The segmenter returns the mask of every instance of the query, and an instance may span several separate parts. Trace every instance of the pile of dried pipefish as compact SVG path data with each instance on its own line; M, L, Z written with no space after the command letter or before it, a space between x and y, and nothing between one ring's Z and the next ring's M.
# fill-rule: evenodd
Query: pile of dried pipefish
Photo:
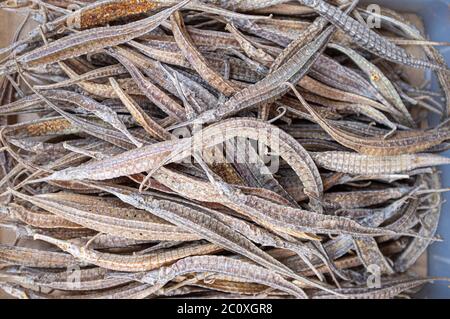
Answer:
M389 298L409 295L434 278L417 277L410 269L430 244L439 239L435 233L440 215L442 190L436 165L450 164L450 160L437 154L448 148L450 103L449 70L435 46L447 44L428 41L419 30L397 13L382 7L380 13L370 13L353 2L320 0L276 1L63 0L11 0L0 2L3 10L26 13L26 21L39 23L29 34L17 30L13 44L1 50L1 227L17 234L15 245L0 245L0 288L19 298L163 298L167 297L356 298ZM443 91L434 93L411 82L405 72L411 68L428 69L436 75ZM363 22L379 18L381 28L371 28ZM434 112L441 121L432 127L427 121Z

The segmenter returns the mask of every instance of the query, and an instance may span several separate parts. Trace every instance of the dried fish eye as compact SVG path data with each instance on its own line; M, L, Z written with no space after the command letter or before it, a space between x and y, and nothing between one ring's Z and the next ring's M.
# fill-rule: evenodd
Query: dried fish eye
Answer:
M370 77L372 81L380 81L380 78L378 74L376 73L371 73L371 77Z
M69 4L67 7L67 9L73 12L77 11L78 10L81 8L80 5L72 3L73 4ZM68 24L70 25L69 21Z

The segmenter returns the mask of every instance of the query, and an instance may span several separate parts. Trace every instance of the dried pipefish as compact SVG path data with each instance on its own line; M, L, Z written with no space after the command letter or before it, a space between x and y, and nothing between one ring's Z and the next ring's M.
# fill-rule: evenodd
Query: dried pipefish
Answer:
M397 63L401 63L412 67L421 68L429 68L447 70L445 66L411 57L404 49L397 46L387 40L353 18L343 13L340 9L329 4L322 0L299 0L299 2L313 9L329 21L345 31L352 39L355 43L376 54L384 58Z
M0 277L2 281L16 283L24 286L43 287L61 290L74 291L85 291L106 289L122 285L131 282L130 280L119 278L106 278L108 270L101 268L80 269L76 274L80 281L75 283L72 277L75 275L70 271L58 272L47 272L40 270L31 268L19 269L10 269L0 272Z
M398 256L394 263L394 268L397 271L403 271L411 266L420 256L429 244L426 240L412 240L409 244L407 248ZM424 216L421 223L421 227L418 233L427 234L433 234L436 232L440 215L440 209L442 202L440 193L432 193L431 196L431 203L435 205L431 205L428 211ZM429 188L434 187L439 184L439 176L436 174L434 174L429 177Z
M303 298L307 297L303 290L285 279L279 275L272 273L261 267L230 258L215 256L200 256L182 259L170 267L164 268L151 272L132 275L125 275L125 278L133 279L145 283L149 283L157 287L162 287L173 278L182 274L194 272L216 272L238 277L247 278L253 282L256 282L288 292L298 297ZM113 278L116 275L112 274ZM124 276L119 275L119 278Z
M249 258L278 272L294 276L290 269L279 263L261 250L260 250L244 237L234 233L230 228L214 217L210 217L202 212L193 210L186 206L182 207L181 205L160 200L153 199L153 203L143 196L134 194L129 191L122 188L113 187L96 184L94 186L112 193L124 201L134 206L148 211L162 218L173 220L176 224L181 225L187 229L191 229L190 222L203 219L209 220L209 224L212 229L205 228L204 230L197 226L195 233L202 234L210 240L215 242L239 253L243 254ZM166 210L168 207L172 211ZM214 223L216 227L211 227ZM167 208L163 208L165 205Z
M274 61L273 57L260 48L255 47L244 35L231 24L227 24L226 29L231 32L239 43L241 47L248 56L255 59L259 62L267 66Z
M72 77L68 80L64 81L46 85L35 85L34 88L38 90L56 89L72 85L82 81L86 81L98 79L104 77L118 75L126 73L126 69L121 65L117 64L117 65L106 66L102 68L96 69L77 76Z
M173 136L168 132L142 110L142 109L127 93L122 90L116 80L110 78L111 85L123 103L134 117L139 124L150 134L154 137L161 140L165 140Z
M354 134L348 133L341 129L336 128L331 125L324 119L307 103L296 89L289 83L284 84L290 86L304 106L321 126L325 130L339 142L345 146L353 149L363 154L372 155L398 155L408 153L414 153L422 151L446 141L450 138L450 131L446 128L427 131L411 131L389 139L383 140L371 138L361 138Z
M136 66L135 66L130 62L124 59L122 55L116 53L113 48L109 50L110 54L118 60L127 70L131 75L141 91L154 103L159 107L166 113L171 116L179 120L185 118L185 111L178 103L168 96L156 86L149 81L145 79Z
M322 152L320 153L312 153L311 155L315 162L320 166L328 169L334 171L345 173L365 175L378 174L393 174L407 172L418 168L450 164L450 159L439 155L427 154L406 154L394 156L373 156L347 152Z
M97 201L97 211L90 211L88 207L78 204L74 202L48 196L50 198L40 197L31 197L12 191L15 195L57 215L71 221L75 221L84 226L98 231L102 233L114 235L137 240L181 240L186 241L199 239L197 237L178 229L172 225L165 223L146 214L142 214L142 211L125 209L119 210L109 206L104 207ZM105 212L110 212L110 216L105 218Z
M61 218L52 214L48 214L41 212L36 212L26 208L16 203L12 203L4 209L6 210L5 214L8 218L17 219L27 224L35 227L44 228L82 228L82 226L71 222L63 218Z
M123 43L148 32L152 29L157 27L159 23L175 11L187 4L191 0L186 0L178 4L155 15L141 21L134 22L123 26L97 28L95 31L91 30L82 31L61 40L50 43L41 48L29 52L17 58L17 62L22 66L34 66L45 63L57 62L69 58L78 56L101 49L105 47ZM7 74L17 70L15 63L6 63L0 70L0 74Z
M105 253L95 251L86 247L82 247L68 242L43 235L36 234L33 239L42 240L51 243L57 246L83 262L94 264L107 269L133 272L150 270L190 255L207 254L219 251L219 247L213 244L205 243L197 243L189 244L183 247L177 248L160 253L152 253L144 255L133 255L129 256Z
M231 115L248 108L271 102L288 91L283 86L274 84L282 81L289 81L295 83L302 78L324 48L334 30L333 28L328 28L318 37L312 42L297 51L285 64L259 82L244 89L235 94L226 102L215 109L200 114L195 120L196 123L210 123Z
M67 268L71 266L79 264L75 258L68 254L28 248L23 247L0 245L0 259L1 261L9 264L40 268Z
M375 17L379 18L388 22L394 25L401 30L407 35L412 38L418 40L425 40L425 38L418 29L414 27L409 23L402 18L399 19L398 15L395 15L395 17L391 17L387 14L383 14L373 13ZM449 73L441 70L437 70L436 72L438 80L446 99L447 117L450 113L450 100ZM423 49L429 58L436 60L436 62L445 65L445 60L439 51L435 48L431 46L423 46Z
M97 292L93 291L87 292L66 294L57 296L52 294L40 292L37 290L26 288L16 284L4 283L0 283L1 287L10 294L20 299L103 299L107 298L114 299L142 299L148 297L153 290L153 287L149 285L145 285L138 283L133 283L117 288L107 289L103 292Z
M176 41L180 49L190 63L201 76L216 89L225 95L228 96L235 93L236 89L229 83L213 70L209 68L206 60L195 47L192 40L186 30L181 14L175 13L171 16L172 25L172 29Z
M330 44L330 48L331 47L340 51L344 53L350 57L368 76L371 82L380 92L389 101L396 106L399 111L405 116L410 125L416 126L409 112L400 97L395 88L389 80L378 68L356 52L354 50L337 45L333 44Z
M430 278L428 279L413 279L405 280L397 282L389 283L385 283L382 288L378 288L372 289L364 287L346 288L338 290L339 292L344 294L344 299L385 299L392 298L398 295L404 291L424 284L438 280L448 280L445 278ZM319 293L311 298L315 299L319 299L334 298L334 296L328 296L323 293Z
M98 26L105 25L108 23L118 19L148 12L162 7L162 4L151 0L107 0L105 1L95 2L91 5L82 8L71 14L67 17L66 24L69 28L85 29Z

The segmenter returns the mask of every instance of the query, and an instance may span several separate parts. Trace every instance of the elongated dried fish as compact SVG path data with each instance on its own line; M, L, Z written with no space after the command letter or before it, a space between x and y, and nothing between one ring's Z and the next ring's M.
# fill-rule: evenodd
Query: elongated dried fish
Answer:
M0 243L0 288L15 298L41 299L218 298L396 298L409 296L434 279L411 277L413 266L433 242L442 240L437 234L446 185L441 185L438 167L450 164L449 157L439 153L449 148L449 70L437 46L449 43L426 38L406 17L381 5L379 12L370 12L352 0L229 0L16 0L0 2L0 9L11 15L23 13L27 15L12 37L12 43L0 49L0 229L15 235L14 243ZM427 82L404 71L405 67L433 69L443 92L432 92ZM383 22L376 29L361 21L374 18ZM440 124L429 120L431 113L442 116ZM26 35L22 31L31 20L36 24ZM366 286L372 278L381 284L376 289Z

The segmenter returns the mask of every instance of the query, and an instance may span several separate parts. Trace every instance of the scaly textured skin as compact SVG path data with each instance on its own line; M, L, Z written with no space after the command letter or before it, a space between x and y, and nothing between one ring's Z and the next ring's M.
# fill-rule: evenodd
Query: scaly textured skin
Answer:
M312 9L297 2L230 0L192 0L178 13L160 22L157 28L136 37L124 33L106 38L131 37L129 41L100 48L103 37L93 46L101 49L57 62L41 63L39 59L57 59L62 49L50 57L45 53L31 66L15 60L37 51L42 42L48 46L101 30L93 24L114 21L108 27L125 29L132 23L155 13L130 16L141 10L133 5L125 13L124 6L141 0L103 0L73 5L69 0L16 0L30 6L19 11L30 13L18 29L0 64L1 72L12 72L0 80L0 185L4 206L0 211L1 227L11 230L20 246L49 244L31 240L36 235L73 250L82 279L78 285L72 287L66 268L25 267L21 263L36 263L21 252L10 258L19 262L0 262L0 287L20 298L164 298L176 296L214 298L292 298L294 287L305 289L308 296L375 297L386 295L387 291L362 290L373 263L381 267L383 289L403 282L403 275L434 240L441 206L439 193L448 190L431 177L437 175L431 166L450 162L434 154L449 147L450 131L446 122L430 130L426 120L430 112L445 116L440 94L414 83L399 71L403 68L362 49L363 55L338 53L330 42L340 44L344 51L355 46L350 37ZM197 249L197 254L205 258L212 254L251 264L276 275L296 287L277 282L285 290L244 277L213 271L186 272L164 284L135 283L144 264L156 271L186 258L181 249L194 247L212 245L218 250ZM383 25L377 34L393 33L397 38L385 38L397 45L422 46L431 63L445 64L431 46L447 44L426 40L401 17L381 8ZM349 15L358 19L371 15L361 7L354 11L357 1L322 0L347 11L336 18ZM142 0L142 7L154 5L161 11L183 0ZM18 40L29 17L42 25L23 41ZM11 126L16 116L35 113L43 118ZM247 156L243 141L257 145L261 160L253 164L256 148ZM295 85L310 108L284 90ZM229 84L236 91L227 96L212 84ZM251 9L252 17L214 6ZM179 48L172 31L180 31L182 46L188 41L185 52ZM162 265L142 257L161 256L168 262ZM114 269L128 270L126 274L93 265L87 259ZM221 108L231 101L223 117L237 116L222 122ZM436 69L441 85L448 70ZM80 22L83 11L86 15L84 30ZM364 30L357 30L355 38L366 35ZM200 130L195 124L204 122L209 124ZM250 95L233 99L245 90ZM20 205L15 217L9 213ZM330 55L324 55L323 50L328 45ZM174 136L191 137L171 141ZM171 259L175 253L182 259ZM61 251L51 247L48 252Z
M148 98L166 113L170 116L174 117L179 120L186 118L186 111L180 105L147 79L144 78L143 74L139 71L137 67L135 66L121 55L117 53L117 51L113 49L109 49L109 54L116 58L128 71L139 88Z
M371 175L393 174L407 172L411 171L418 168L450 164L450 159L439 155L429 154L406 154L394 156L374 156L348 152L331 151L327 152L309 153L318 166L334 171L339 172L352 174Z
M415 123L411 115L402 100L394 86L391 82L383 73L380 69L359 54L354 50L337 45L331 44L330 47L334 48L342 52L347 55L358 65L361 70L365 72L370 79L371 83L379 90L381 94L399 110L404 116L411 127L416 127Z
M130 191L126 189L97 184L92 186L100 188L113 194L125 202L138 208L146 210L159 217L164 219L169 220L173 223L191 231L214 243L243 255L257 262L281 273L294 275L289 269L268 255L243 236L235 232L225 224L201 211L182 205L164 200L159 200Z
M390 275L394 274L394 270L378 247L378 244L374 238L364 237L354 237L354 245L357 253L363 264L366 269L370 269L374 264L378 266L382 275L386 274Z
M255 47L238 29L231 24L227 24L225 28L227 30L234 35L240 46L249 57L253 59L266 66L270 66L270 65L274 60L274 58L263 50L263 49Z
M276 70L286 62L295 52L314 39L319 33L323 31L327 23L325 19L317 19L307 27L296 39L289 43L289 44L276 58L273 62L270 68L270 74Z
M330 122L321 117L319 113L312 108L295 89L292 85L291 87L304 106L310 113L321 127L334 138L337 142L362 154L380 156L391 156L409 153L417 153L430 148L450 139L450 130L446 128L423 131L419 130L402 132L402 134L398 134L392 138L384 140L370 137L362 138L356 135L332 126Z
M302 182L305 187L305 193L310 199L311 206L320 210L320 198L322 197L323 187L321 178L317 168L308 154L300 144L287 134L281 130L261 121L250 119L236 119L223 121L208 127L192 137L192 145L188 144L186 150L181 149L177 152L171 155L170 161L186 157L194 150L200 150L209 146L218 144L235 137L240 137L257 140L271 148L276 152L290 165Z
M316 80L308 76L305 76L300 80L299 85L302 88L310 92L329 99L334 100L350 103L354 103L363 105L367 105L379 110L387 112L391 114L395 117L402 117L402 113L401 113L389 104L386 105L362 96L347 92L327 86Z
M394 297L400 294L404 291L410 289L432 282L437 279L429 278L431 279L411 279L403 280L399 282L387 283L382 284L388 287L376 288L372 289L364 287L350 288L344 288L336 290L344 295L343 297L336 297L319 292L311 298L316 299L327 299L331 298L342 299L389 299Z
M174 48L170 45L165 45L158 47L150 43L144 44L134 41L130 41L129 44L147 56L160 62L183 67L193 70L194 69L178 47ZM250 82L251 83L261 79L261 75L246 66L242 60L233 57L229 57L227 62L230 64L230 78L233 80ZM225 69L225 62L219 55L212 52L201 52L207 60L209 66L218 73L224 73ZM233 83L237 86L236 82Z
M186 198L201 202L216 202L216 198L220 198L220 193L207 181L184 174L162 167L153 175L153 178L160 183L180 195ZM253 188L238 185L238 187L242 192L264 198L283 205L288 204L288 202L273 192L268 190L263 190L260 188Z
M144 111L126 92L122 90L117 82L114 78L109 78L110 83L117 95L133 117L151 136L160 140L165 140L169 139L173 136L162 127L146 113Z
M377 100L385 104L387 103L379 92L361 75L349 67L342 65L326 55L321 55L311 69L309 73L310 76L323 83L341 90L347 92L359 95L373 100ZM328 46L332 46L331 42Z
M181 51L192 66L200 75L203 78L212 86L225 95L229 96L233 94L237 91L231 82L227 81L219 74L208 66L206 59L202 55L195 46L187 31L182 17L180 13L175 12L171 17L172 26L172 30L175 39Z
M53 289L73 291L85 291L106 289L125 284L130 282L130 280L119 278L106 278L108 271L107 269L96 267L97 268L81 269L77 270L77 282L73 282L75 278L70 277L75 275L71 271L54 272L48 272L43 270L33 269L7 269L0 273L0 278L8 282L9 281L23 285L38 287L45 287Z
M7 283L0 284L0 288L4 289L8 293L20 299L142 299L151 295L154 289L153 286L139 283L133 283L135 282L116 288L108 289L98 292L94 291L90 292L72 293L70 294L57 296L50 294L39 292L26 288L20 286Z
M15 265L40 268L67 268L74 265L81 265L75 258L68 254L56 252L51 252L43 250L14 246L0 245L0 260L5 263Z
M55 215L42 212L33 211L15 203L11 203L7 208L8 212L7 214L11 217L19 220L27 224L35 227L44 228L74 228L72 229L82 228L82 226Z
M115 98L116 96L114 91L111 86L111 85L99 83L96 83L92 81L81 81L76 84L87 92L95 96L105 98ZM135 82L129 81L129 79L119 79L121 86L129 93L133 95L143 95L138 86ZM69 78L75 80L80 76L66 64L62 62L58 62L69 77Z
M112 270L131 272L146 271L158 268L163 265L168 264L185 257L193 255L214 253L222 249L213 244L191 244L178 248L171 249L166 251L141 255L121 255L99 252L47 236L37 234L33 237L38 240L42 240L55 245L64 251L68 252L74 257L84 262L96 265L100 267Z
M304 264L311 269L311 270L321 281L323 278L312 263L313 258L318 259L329 269L335 269L328 258L328 256L319 251L315 246L306 244L301 244L292 237L285 234L281 237L271 233L263 228L236 218L222 214L216 214L217 217L228 224L235 230L245 235L251 240L264 246L270 246L290 250L296 253L301 259ZM313 238L312 234L309 238ZM305 234L306 239L308 235Z
M102 67L87 72L80 75L74 76L67 80L55 83L44 85L35 85L34 88L38 90L44 90L57 89L75 84L79 82L86 81L94 80L102 78L111 76L120 75L126 73L126 69L120 64L113 65Z
M285 86L278 84L288 81L291 83L297 83L306 73L323 50L331 35L334 30L331 26L321 34L312 42L300 49L285 63L275 71L260 81L234 94L228 101L214 109L203 113L198 116L195 121L201 123L210 123L232 115L247 108L259 106L263 104L272 102L289 91Z
M296 172L305 187L305 193L310 197L312 205L318 207L319 201L322 195L323 187L319 172L312 159L303 147L287 134L280 130L263 122L251 119L244 120L240 119L232 119L207 128L190 139L185 139L183 143L177 146L177 140L165 141L122 153L114 157L82 166L57 172L49 176L46 180L60 180L81 179L103 180L150 170L155 170L155 164L164 163L181 159L191 154L192 149L200 149L215 145L236 136L245 137L259 140L270 147L274 147ZM194 144L191 148L191 139Z
M41 103L42 105L42 101L35 95L30 95L15 101L7 104L3 104L1 109L0 110L0 115L7 115L16 113L26 109L32 109L32 107L34 107L38 108Z
M343 13L340 9L329 4L322 0L299 0L300 3L313 9L322 16L335 25L340 28L357 44L375 54L390 61L417 68L447 69L443 66L437 65L431 62L411 57L404 49L397 46L351 17Z
M252 187L264 188L272 191L283 197L284 199L288 200L290 206L299 206L295 200L280 184L270 171L265 169L266 165L261 157L253 147L250 141L246 141L244 146L243 143L236 143L236 158L233 163L240 175L245 180L246 184ZM252 159L252 163L248 163L249 159ZM243 157L248 155L248 159Z
M341 258L334 261L335 266L339 269L347 269L357 267L362 265L362 261L360 256L351 256L347 257ZM400 240L386 245L384 245L380 248L384 256L390 256L396 254L400 252L404 249L405 245L405 241ZM312 276L314 273L306 268L306 265L299 264L298 271L304 275L308 276ZM298 258L292 258L292 262L288 260L285 262L289 265L294 264L298 264ZM324 266L316 268L321 272L325 273L330 270ZM294 266L293 269L298 270Z
M393 24L400 29L406 34L410 37L419 41L426 40L419 30L418 30L402 17L395 13L393 18L389 16L393 12L385 9L386 15L382 14L383 15L376 16L383 20ZM443 70L436 70L436 74L440 85L444 93L446 100L446 105L447 117L450 116L450 73ZM446 65L446 61L438 49L432 46L423 46L423 49L428 57L435 60L438 63L442 65Z
M302 93L305 99L310 102L322 105L328 109L326 110L332 111L334 110L338 113L353 113L357 115L361 114L366 116L376 122L384 125L388 127L392 130L397 130L397 125L394 123L386 116L380 111L372 106L364 104L358 104L335 101L331 99L320 96L303 91ZM297 110L293 111L290 107L288 111L293 113L299 115ZM318 90L313 90L316 92Z
M332 192L325 194L324 199L324 207L329 208L345 208L355 208L366 207L374 205L383 203L391 199L395 199L401 197L413 189L409 187L393 187L380 190L368 190L348 192Z
M216 279L215 276L209 275L205 281L200 280L191 284L192 286L205 288L228 293L235 293L241 295L256 295L263 294L267 290L267 286L255 283L247 282L241 282ZM286 295L286 293L280 292L276 291L273 291L273 295ZM171 288L168 293L173 293L174 292ZM211 278L212 282L207 281ZM160 289L164 292L164 288Z
M261 267L249 263L226 257L218 256L198 256L183 259L168 267L164 267L158 270L152 272L132 275L130 277L145 283L153 284L157 287L161 287L171 280L178 276L194 272L209 272L223 274L231 276L238 277L245 279L287 292L299 298L308 298L302 289L291 283L278 274Z
M348 234L370 236L391 235L395 233L394 231L364 226L350 219L327 215L279 205L251 196L246 196L233 192L230 197L228 206L244 215L256 220L266 226L289 234L295 237L298 232L333 234Z
M15 231L16 235L16 238L32 238L34 234L40 234L45 235L52 236L59 239L66 240L70 240L76 238L89 236L93 236L97 234L94 230L85 228L65 228L34 228L28 225L17 223L11 222L9 223L3 223L2 226L9 228Z
M108 27L103 27L82 31L59 40L50 43L40 48L33 50L18 57L17 62L24 67L29 67L61 61L70 58L75 57L102 49L106 47L112 46L124 43L148 32L157 27L162 21L166 19L175 11L187 4L191 0L185 0L170 8L143 20L130 23L122 26ZM13 61L3 66L0 70L0 74L7 74L16 69Z
M124 58L125 58L142 70L148 78L155 82L165 90L174 95L181 98L171 78L168 73L169 70L172 74L176 73L179 80L183 82L183 88L186 95L190 95L197 100L197 102L202 108L207 109L209 104L217 102L215 96L212 94L200 84L186 76L185 74L166 65L164 66L159 62L145 56L134 50L121 46L117 46L113 49L118 54ZM131 41L130 44L131 45L138 42Z
M142 146L142 143L138 142L131 134L128 130L123 122L119 118L116 112L96 101L87 97L73 92L60 90L51 90L46 92L43 94L47 97L66 102L73 103L91 112L98 117L104 121L108 123L113 127L124 134L127 138L138 146Z
M232 21L235 26L247 33L260 37L276 44L281 47L287 47L291 40L296 38L297 34L293 37L292 34L287 34L278 30L278 29L273 27L269 25L263 25L260 23L255 23L246 19L233 19Z
M95 240L92 242L91 240L90 247L93 249L101 249L122 248L126 248L126 247L143 245L152 243L152 241L146 241L129 239L121 237L111 235L107 234L96 234ZM82 246L87 244L92 238L92 236L88 236L84 237L80 237L68 240L70 242Z
M112 204L103 203L94 197L87 196L83 199L90 201L90 204L83 204L78 202L77 197L83 198L83 194L69 198L65 198L64 194L45 194L31 197L18 192L12 191L14 195L30 202L39 207L69 220L80 224L85 227L104 233L136 240L186 241L199 239L199 237L182 230L142 211L130 208L115 209Z
M108 23L123 18L148 12L159 8L161 4L151 0L108 0L97 2L82 8L69 16L66 23L68 27L73 28L85 29L107 24Z
M136 146L136 144L141 145L147 142L146 141L138 138L133 138L135 144L127 137L122 133L110 128L103 123L96 122L91 119L87 118L83 118L72 114L62 110L63 109L55 108L55 110L71 123L73 126L77 127L82 131L88 134L106 141L123 148L131 148Z
M57 172L49 176L47 180L70 180L74 178L81 180L86 179L99 180L108 179L121 176L130 175L149 170L169 155L175 148L177 144L177 140L165 141L124 152L116 156L77 167Z
M6 136L10 135L16 137L16 138L26 136L39 136L52 135L78 133L80 130L72 125L67 119L58 116L47 118L34 120L15 124L3 129L2 134Z
M215 5L235 11L253 11L259 9L270 7L278 4L282 4L290 0L258 0L260 1L246 0L206 0L205 3L211 3Z
M413 238L408 246L398 257L394 262L394 269L397 271L403 272L413 265L426 249L431 242L430 240L418 238ZM422 217L423 222L421 223L421 227L418 233L424 236L434 236L437 230L441 211L442 201L442 196L439 192L432 194L430 201L430 207ZM428 188L438 188L440 185L440 179L439 175L435 173L431 175L427 184ZM405 225L401 225L402 229L411 227L413 225L409 224L408 225L409 217ZM411 213L415 215L415 209Z

